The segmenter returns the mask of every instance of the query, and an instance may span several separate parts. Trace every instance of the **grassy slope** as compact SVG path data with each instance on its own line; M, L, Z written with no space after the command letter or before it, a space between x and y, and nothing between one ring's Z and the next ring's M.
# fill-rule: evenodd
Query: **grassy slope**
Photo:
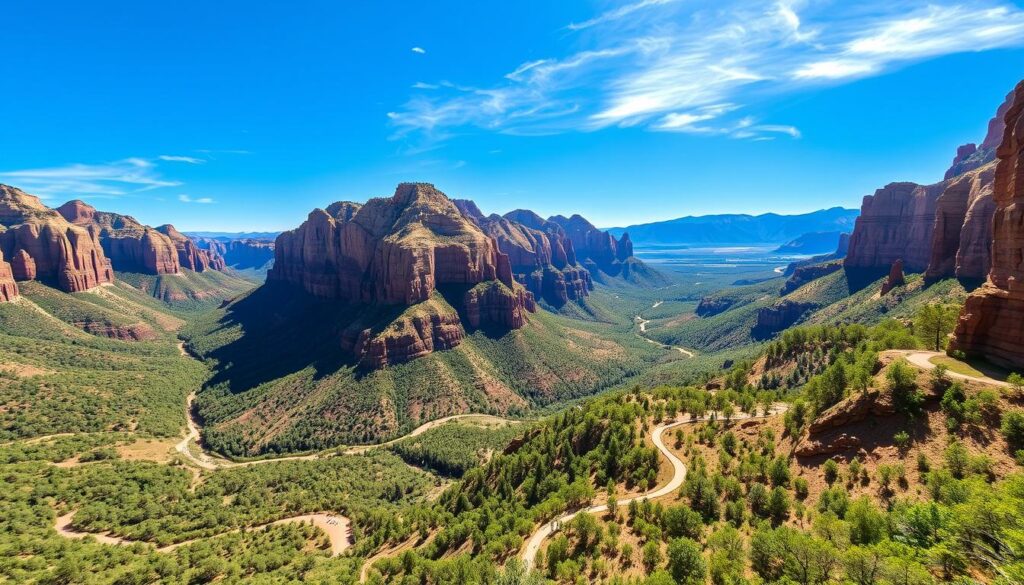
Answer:
M162 436L176 436L184 424L183 402L186 394L206 378L205 366L181 356L176 347L174 331L183 321L160 311L154 300L127 286L111 286L84 293L69 294L34 283L22 283L23 299L17 302L0 304L0 394L0 438L26 437L71 431L131 430ZM157 333L155 339L141 342L119 341L90 335L70 324L83 320L104 320L118 325L143 323Z
M154 275L125 272L117 272L118 279L162 301L175 310L188 311L204 310L219 306L224 300L230 299L257 286L257 282L238 273L213 271L197 272L183 269L180 274L170 275Z

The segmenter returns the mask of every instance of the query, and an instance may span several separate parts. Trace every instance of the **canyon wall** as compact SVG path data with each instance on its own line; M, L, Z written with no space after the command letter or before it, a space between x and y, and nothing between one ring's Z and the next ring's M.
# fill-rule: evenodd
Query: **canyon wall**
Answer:
M14 278L12 269L10 264L4 260L2 250L0 250L0 302L7 302L12 301L20 295Z
M983 356L991 361L1016 370L1024 369L1024 81L1016 86L1013 105L1006 112L1003 138L997 149L998 162L995 171L992 199L994 204L993 236L990 267L987 282L969 296L959 318L950 349Z
M58 213L42 204L38 198L13 187L0 184L0 251L8 260L15 280L42 280L67 292L84 291L114 280L113 271L99 241L98 230L73 225Z
M167 237L174 246L177 254L179 265L184 268L198 272L213 270L223 271L226 267L223 257L213 251L200 248L194 240L176 230L173 225L166 224L155 228L160 233Z
M157 274L176 274L180 272L180 265L175 244L169 237L151 227L142 224L130 216L98 211L93 207L79 200L72 200L57 208L57 212L69 222L75 225L98 231L100 242L106 255L116 270Z

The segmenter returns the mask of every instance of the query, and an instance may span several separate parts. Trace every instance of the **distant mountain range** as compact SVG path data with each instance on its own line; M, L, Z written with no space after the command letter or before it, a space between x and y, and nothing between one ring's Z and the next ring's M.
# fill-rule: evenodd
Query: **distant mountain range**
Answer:
M804 234L790 241L775 249L774 252L786 254L819 254L835 252L839 244L840 239L844 232L834 231L827 232L813 232Z
M794 240L805 234L817 232L851 232L860 210L835 207L803 214L785 215L770 213L760 215L732 214L690 216L658 222L608 229L610 233L618 237L627 232L635 245L639 247L666 244L778 244Z

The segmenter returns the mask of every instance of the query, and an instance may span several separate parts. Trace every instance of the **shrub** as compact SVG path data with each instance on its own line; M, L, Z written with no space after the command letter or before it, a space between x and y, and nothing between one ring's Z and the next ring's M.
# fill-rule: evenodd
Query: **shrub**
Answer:
M1024 411L1018 410L1013 410L1005 413L1002 418L1001 431L1005 438L1012 448L1024 447Z

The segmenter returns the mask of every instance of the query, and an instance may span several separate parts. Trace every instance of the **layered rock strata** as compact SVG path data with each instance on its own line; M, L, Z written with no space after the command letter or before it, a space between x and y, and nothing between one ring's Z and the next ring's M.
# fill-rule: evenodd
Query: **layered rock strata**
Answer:
M149 226L143 225L132 217L115 213L98 211L93 207L79 200L72 200L56 209L71 224L98 231L100 242L106 255L116 270L139 272L151 274L175 274L180 272L180 264L175 243L166 235Z
M996 363L1015 370L1024 369L1024 81L1015 88L1013 105L1006 112L1003 138L997 150L998 163L995 170L993 193L994 211L991 266L986 283L969 296L961 313L950 348L974 355L980 355Z
M13 187L0 184L0 250L9 261L15 280L42 280L67 292L84 291L114 280L113 271L99 241L98 230L73 225L58 213L44 205L38 198Z
M12 301L19 296L18 288L14 278L12 269L10 264L4 260L2 250L0 250L0 302L8 302Z
M203 272L209 270L224 270L226 266L223 257L213 251L200 248L194 240L179 232L173 225L167 224L155 228L158 232L166 236L173 244L177 254L179 265L184 268L198 272Z

